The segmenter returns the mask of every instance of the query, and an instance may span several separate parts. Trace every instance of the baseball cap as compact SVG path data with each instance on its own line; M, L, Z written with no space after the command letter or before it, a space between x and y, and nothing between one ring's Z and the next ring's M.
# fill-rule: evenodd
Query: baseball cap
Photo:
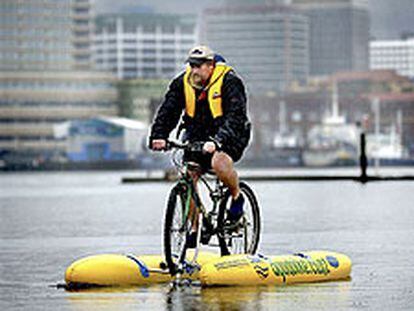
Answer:
M196 46L191 49L190 50L188 54L187 62L191 64L201 65L203 63L210 60L214 60L214 53L209 47L202 45L198 45L200 46Z

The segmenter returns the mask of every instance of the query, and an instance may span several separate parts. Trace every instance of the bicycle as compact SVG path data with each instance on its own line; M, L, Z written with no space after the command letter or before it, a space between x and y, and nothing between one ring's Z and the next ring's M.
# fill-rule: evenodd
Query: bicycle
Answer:
M254 254L258 247L260 232L260 211L258 202L254 193L247 183L240 181L241 194L245 196L244 214L238 223L231 225L226 222L226 215L231 203L231 196L229 191L212 171L203 172L201 166L194 162L179 161L173 154L173 162L179 171L179 178L176 184L171 189L167 203L164 226L164 253L169 273L178 277L184 272L191 273L194 269L198 269L196 262L200 243L220 247L221 256L238 253ZM179 150L202 152L203 142L189 143L183 143L178 141L168 140L166 149L175 152ZM206 186L213 207L208 210L202 201L194 180L195 172L199 181ZM195 251L190 257L187 253L188 239L192 232L197 232L197 237ZM207 175L215 176L215 183L210 185ZM210 244L213 236L217 237L218 245Z

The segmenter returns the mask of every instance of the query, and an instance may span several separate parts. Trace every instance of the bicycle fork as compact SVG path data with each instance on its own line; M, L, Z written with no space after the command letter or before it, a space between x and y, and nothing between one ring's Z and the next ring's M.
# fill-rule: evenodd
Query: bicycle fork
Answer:
M199 265L196 262L198 256L201 230L200 224L202 220L202 213L198 212L198 208L200 201L196 194L194 185L190 184L187 189L184 210L182 222L183 224L183 229L186 233L186 238L184 247L178 259L177 269L175 276L175 282L180 283L184 274L192 274L196 271L200 269ZM187 262L187 250L188 236L194 232L196 232L196 243L194 253L191 260Z

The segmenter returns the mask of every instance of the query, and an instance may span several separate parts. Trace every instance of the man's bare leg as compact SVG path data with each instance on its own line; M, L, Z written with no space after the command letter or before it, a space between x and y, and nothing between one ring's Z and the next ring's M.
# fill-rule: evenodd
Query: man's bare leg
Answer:
M215 152L212 158L212 168L216 174L219 179L228 187L233 198L233 199L237 199L240 193L239 182L238 175L234 168L232 159L227 153L219 151L220 152Z
M195 207L195 203L193 198L191 198L190 204L190 208L188 218L193 220L192 223L192 228L193 232L196 232L198 227L199 210ZM198 180L200 176L198 172L192 171L188 171L188 173L191 177L193 181L194 188L194 192L195 190L197 193L197 188Z

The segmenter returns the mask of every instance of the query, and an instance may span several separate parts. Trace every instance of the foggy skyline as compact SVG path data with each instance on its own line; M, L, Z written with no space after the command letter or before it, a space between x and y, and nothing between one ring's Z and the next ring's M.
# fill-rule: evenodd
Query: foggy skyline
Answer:
M412 22L414 19L414 4L413 0L397 0L393 1L387 0L369 0L369 6L371 21L371 28L370 32L372 37L380 40L399 39L403 33L414 33L414 25ZM199 14L205 7L223 5L227 0L205 0L202 2L196 2L188 0L171 0L167 2L163 0L119 0L115 2L108 0L95 0L97 14L108 13L122 13L143 11L148 12L173 13L192 13ZM238 1L231 1L234 3Z

